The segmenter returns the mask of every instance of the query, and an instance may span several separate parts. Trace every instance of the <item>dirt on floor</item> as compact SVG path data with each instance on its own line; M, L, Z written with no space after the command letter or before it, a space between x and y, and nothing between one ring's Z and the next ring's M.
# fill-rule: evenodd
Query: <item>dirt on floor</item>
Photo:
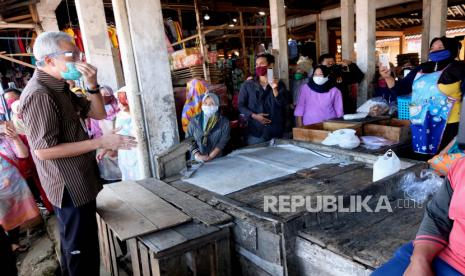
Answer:
M58 260L55 251L55 246L47 231L46 223L50 218L49 216L43 220L37 222L27 230L22 231L21 235L20 244L28 246L28 250L17 255L17 259L18 275L23 276L54 276L59 266Z

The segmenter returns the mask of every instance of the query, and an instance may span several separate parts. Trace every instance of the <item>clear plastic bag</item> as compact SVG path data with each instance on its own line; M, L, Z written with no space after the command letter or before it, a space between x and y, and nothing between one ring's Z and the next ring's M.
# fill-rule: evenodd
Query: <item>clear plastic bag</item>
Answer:
M433 170L429 169L421 170L420 177L417 177L413 171L405 175L402 179L400 185L401 188L409 198L418 203L424 203L430 196L435 194L444 182L444 179L437 175Z

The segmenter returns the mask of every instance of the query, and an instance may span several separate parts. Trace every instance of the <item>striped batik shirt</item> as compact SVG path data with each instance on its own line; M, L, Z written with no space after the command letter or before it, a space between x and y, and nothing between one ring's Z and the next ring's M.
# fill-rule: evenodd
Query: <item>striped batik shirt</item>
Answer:
M77 207L95 200L98 193L102 188L98 176L98 170L95 158L95 151L77 156L51 160L41 160L34 154L34 150L51 148L59 144L83 141L90 139L81 121L90 110L90 101L84 98L79 98L71 92L66 82L55 78L41 70L36 70L33 76L29 81L21 96L20 103L20 113L24 122L27 136L42 185L50 201L54 206L61 207L62 199L65 186L74 204Z

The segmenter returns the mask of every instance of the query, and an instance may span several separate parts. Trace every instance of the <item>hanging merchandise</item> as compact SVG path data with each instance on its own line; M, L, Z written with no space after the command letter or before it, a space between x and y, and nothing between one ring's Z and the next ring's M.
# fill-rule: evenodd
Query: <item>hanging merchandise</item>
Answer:
M378 157L377 161L374 163L373 168L373 182L375 182L382 179L392 175L400 171L401 167L401 163L399 158L397 156L392 150L388 150L383 156Z
M116 29L116 28L112 26L108 26L107 29L110 40L112 44L113 48L118 49L119 49L119 43L117 34Z

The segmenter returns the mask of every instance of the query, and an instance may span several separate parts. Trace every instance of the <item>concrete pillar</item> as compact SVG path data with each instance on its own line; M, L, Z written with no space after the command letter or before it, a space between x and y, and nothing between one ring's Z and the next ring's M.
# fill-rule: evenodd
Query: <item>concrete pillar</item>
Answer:
M284 4L284 0L269 0L270 10L270 14L272 33L272 38L273 52L275 55L278 71L278 75L281 81L285 83L286 87L289 87L289 79L288 56L288 45L287 36L286 17Z
M372 82L375 72L375 58L376 36L376 22L375 3L371 0L356 0L356 28L357 60L357 64L365 75L364 80L360 83L358 92L357 103L358 106L365 102L371 94L372 90Z
M141 94L144 111L149 151L152 164L152 172L155 172L156 164L154 164L155 155L159 155L174 145L179 143L179 138L174 98L168 54L165 39L164 25L160 0L144 1L137 1L127 0L126 3L129 21L129 28L131 35L132 44L139 87Z
M434 5L435 6L430 9L431 13L430 20L430 41L435 37L440 37L445 35L446 33L447 9L447 5L448 1L446 0L430 0Z
M36 7L35 10L37 14L38 20L41 27L37 31L39 33L43 31L59 31L59 29L55 11L59 4L60 4L61 0L43 0L35 4ZM31 11L33 15L34 20L34 13L35 12Z
M328 34L327 21L320 18L322 17L318 15L317 17L318 17L316 24L316 30L317 50L318 56L329 52L329 39Z
M124 81L122 75L121 65L118 60L114 58L107 30L107 26L104 8L102 0L76 0L75 2L85 51L87 61L95 66L99 69L98 74L98 80L100 85L107 85L114 89L116 89L123 85Z
M136 127L136 136L138 143L138 151L137 151L139 163L141 164L140 169L144 178L147 178L151 176L151 166L147 141L147 138L145 134L144 115L142 105L141 95L138 81L134 56L133 48L129 26L127 10L125 0L112 0L113 9L117 31L124 75L127 96L131 110L131 115Z
M423 20L421 56L421 62L425 62L428 60L429 46L432 39L436 37L444 36L446 32L447 8L447 0L423 0L423 13L422 18Z
M430 27L431 5L431 0L423 0L422 19L422 33L421 54L421 62L426 62L428 59L429 48L430 34Z
M354 51L355 31L355 19L354 0L341 0L341 27L342 59L352 60L353 55Z

